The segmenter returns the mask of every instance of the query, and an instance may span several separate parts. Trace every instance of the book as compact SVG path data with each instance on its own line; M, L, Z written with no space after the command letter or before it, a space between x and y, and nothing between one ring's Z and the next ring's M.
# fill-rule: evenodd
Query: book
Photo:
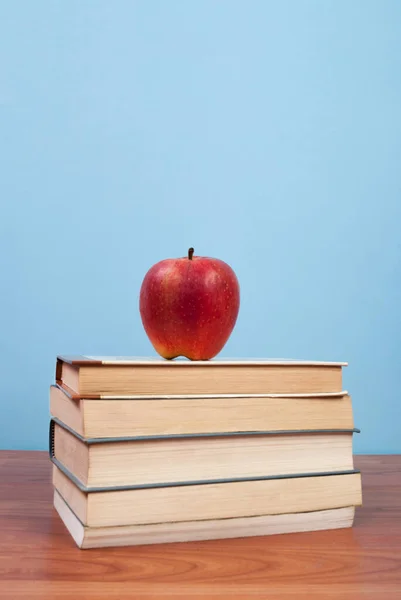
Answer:
M65 389L53 384L50 388L50 414L85 438L104 438L161 435L259 431L339 429L353 429L354 425L351 399L346 391L324 394L262 395L256 396L244 395L140 396L125 398L90 399L82 398L75 398Z
M80 397L91 398L125 395L223 394L250 394L321 393L342 392L342 368L346 363L308 361L260 360L218 360L202 361L151 359L138 359L126 357L72 357L58 356L56 367L56 382L70 389L72 394Z
M120 440L87 440L53 420L51 436L51 451L56 463L61 466L87 489L104 489L214 481L235 480L307 473L338 472L353 470L352 439L353 430L337 431L273 433L269 432L223 435L151 437Z
M335 509L309 512L210 520L149 524L151 525L137 525L102 527L90 527L83 525L57 491L54 490L54 506L64 524L79 548L85 549L105 547L143 545L220 539L241 538L257 536L346 528L351 527L353 523L355 510L353 506Z
M360 505L362 501L360 473L297 477L287 477L234 482L155 487L120 491L106 491L85 493L55 465L53 465L53 486L66 502L82 524L91 527L105 527L208 520L308 512Z

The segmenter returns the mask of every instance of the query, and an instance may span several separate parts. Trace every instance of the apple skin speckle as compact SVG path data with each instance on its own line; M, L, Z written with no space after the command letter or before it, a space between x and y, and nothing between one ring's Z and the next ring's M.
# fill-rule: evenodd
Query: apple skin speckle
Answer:
M240 304L240 290L237 278L231 267L221 260L213 258L193 256L192 260L188 258L169 259L163 260L152 266L146 274L141 287L139 307L143 326L155 350L164 358L171 359L182 356L192 360L209 360L221 351L231 334L238 316Z

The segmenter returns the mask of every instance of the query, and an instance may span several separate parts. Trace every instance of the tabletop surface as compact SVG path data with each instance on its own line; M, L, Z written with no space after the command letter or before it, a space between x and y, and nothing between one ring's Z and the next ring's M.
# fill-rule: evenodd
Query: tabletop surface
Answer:
M153 598L218 599L308 599L353 598L401 599L401 456L356 456L354 465L362 470L363 507L357 509L355 523L352 529L251 538L125 548L78 550L52 506L51 466L46 452L0 451L0 596L1 600L36 599L132 599L137 600Z

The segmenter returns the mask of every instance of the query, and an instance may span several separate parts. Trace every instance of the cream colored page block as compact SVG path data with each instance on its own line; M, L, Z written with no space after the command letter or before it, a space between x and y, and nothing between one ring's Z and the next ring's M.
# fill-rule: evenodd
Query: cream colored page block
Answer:
M83 526L56 490L54 496L54 505L62 520L76 543L79 547L88 548L155 544L249 537L270 535L308 531L314 531L352 527L355 511L354 507L348 507L337 509L305 513L298 513L203 521L195 521L179 523L163 523L152 525L91 528Z

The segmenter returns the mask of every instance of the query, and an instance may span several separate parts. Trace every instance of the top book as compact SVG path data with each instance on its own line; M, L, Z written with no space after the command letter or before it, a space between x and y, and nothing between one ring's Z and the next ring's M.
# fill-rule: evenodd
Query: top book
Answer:
M56 383L69 389L73 396L79 398L93 398L135 396L151 396L158 397L172 395L232 395L311 394L338 393L342 391L342 367L348 363L339 362L304 361L275 359L215 359L208 361L168 360L155 358L86 356L57 356Z

